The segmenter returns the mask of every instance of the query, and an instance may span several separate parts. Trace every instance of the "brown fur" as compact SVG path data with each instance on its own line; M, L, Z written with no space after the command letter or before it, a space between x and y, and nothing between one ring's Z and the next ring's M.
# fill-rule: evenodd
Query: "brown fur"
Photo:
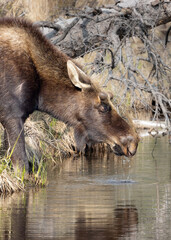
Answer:
M132 155L135 154L138 142L138 137L134 129L117 114L108 96L104 97L99 88L92 83L90 79L86 76L74 64L74 68L79 76L79 81L88 85L88 88L78 88L71 80L73 74L68 72L67 63L71 59L52 45L32 23L20 19L0 18L0 103L0 120L7 132L9 143L12 148L19 134L21 134L12 157L14 167L18 163L21 167L25 166L28 171L28 163L25 152L24 141L23 125L27 117L35 110L43 111L48 113L58 119L74 127L77 146L80 151L87 145L99 142L105 142L111 145L115 146L114 151L118 154Z

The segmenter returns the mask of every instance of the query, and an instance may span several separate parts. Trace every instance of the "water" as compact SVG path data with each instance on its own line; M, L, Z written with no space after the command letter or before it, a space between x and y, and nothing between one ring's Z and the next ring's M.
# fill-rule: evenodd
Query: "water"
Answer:
M0 200L0 239L27 240L53 239L58 240L112 240L119 239L126 240L135 239L142 240L146 239L163 240L171 239L171 148L166 137L158 139L155 146L155 139L151 138L145 138L139 146L138 152L135 157L131 160L124 158L116 158L110 152L104 155L94 156L72 160L64 160L61 169L57 168L48 172L48 178L49 184L47 188L36 190L31 189L25 193L14 194L10 197Z

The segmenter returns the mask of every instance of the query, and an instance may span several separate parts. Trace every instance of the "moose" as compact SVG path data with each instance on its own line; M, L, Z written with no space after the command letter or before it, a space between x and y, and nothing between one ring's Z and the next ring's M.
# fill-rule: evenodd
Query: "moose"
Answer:
M87 146L97 143L105 143L111 146L115 154L129 156L133 156L136 152L139 139L135 129L124 120L116 111L112 103L110 95L102 91L84 72L79 64L54 46L41 32L35 25L27 20L19 18L1 18L0 21L0 121L6 131L9 148L14 149L11 158L14 168L29 170L29 166L25 148L24 132L23 127L28 116L36 110L47 113L73 127L75 140L78 151L82 151Z

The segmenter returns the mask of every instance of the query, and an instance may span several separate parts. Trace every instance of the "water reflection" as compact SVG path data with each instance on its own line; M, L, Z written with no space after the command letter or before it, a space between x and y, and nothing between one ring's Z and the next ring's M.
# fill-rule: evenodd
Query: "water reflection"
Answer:
M47 188L36 191L32 189L25 193L15 194L5 199L0 199L0 239L19 240L59 239L60 240L91 240L96 239L100 240L127 239L171 239L171 174L171 147L168 143L167 137L158 140L153 152L154 158L151 153L154 147L155 140L151 138L147 138L141 143L137 154L134 159L130 160L125 158L116 158L112 153L94 155L73 159L64 160L61 167L49 172L48 176L49 184Z
M137 231L138 219L138 212L135 206L133 205L129 205L123 206L122 205L115 208L111 214L107 214L109 215L105 217L107 218L102 218L101 221L94 219L90 216L91 217L86 217L86 213L84 212L80 212L78 217L76 221L75 234L75 239L78 240L82 239L83 240L91 239L92 240L103 239L114 240L122 238L120 237L125 237L133 239L136 235Z

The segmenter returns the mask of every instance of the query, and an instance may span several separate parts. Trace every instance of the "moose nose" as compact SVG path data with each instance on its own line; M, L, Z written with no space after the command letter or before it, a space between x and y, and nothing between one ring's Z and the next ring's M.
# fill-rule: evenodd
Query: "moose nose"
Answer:
M123 152L126 154L124 155L131 156L135 155L137 148L137 144L133 136L129 135L127 136L121 137L120 140L121 143L123 147L122 146Z

